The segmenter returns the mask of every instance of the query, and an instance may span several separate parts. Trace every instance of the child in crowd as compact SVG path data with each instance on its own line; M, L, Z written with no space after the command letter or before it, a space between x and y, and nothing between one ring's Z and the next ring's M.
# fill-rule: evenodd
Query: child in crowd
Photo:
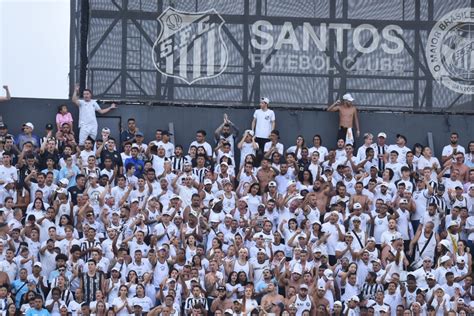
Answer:
M67 105L63 104L58 107L58 113L57 111L56 119L57 129L60 130L62 125L65 123L67 123L71 126L72 126L73 120L71 113L68 110Z

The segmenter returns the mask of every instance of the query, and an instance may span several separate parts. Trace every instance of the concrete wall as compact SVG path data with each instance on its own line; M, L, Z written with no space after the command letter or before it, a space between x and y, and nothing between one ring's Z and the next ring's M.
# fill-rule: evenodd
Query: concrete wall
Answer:
M252 120L253 109L245 108L225 108L174 106L119 105L119 109L112 111L106 116L111 118L99 120L99 124L119 124L120 120L122 127L126 127L127 118L135 117L140 130L144 132L147 141L153 139L154 131L158 128L167 129L169 121L174 123L176 144L188 145L193 139L195 131L202 128L208 132L208 140L214 130L222 121L223 114L227 113L232 121L242 130L249 128ZM396 133L403 133L408 139L408 146L412 147L414 143L428 144L427 133L433 132L435 152L436 156L440 156L442 147L449 142L449 134L454 131L460 133L460 143L465 147L469 141L474 140L474 115L390 113L374 112L360 112L361 134L368 132L376 133L383 131L387 133L389 144L394 143ZM309 111L303 110L275 109L277 121L277 127L280 131L282 142L287 146L293 145L297 135L302 134L309 143L313 135L317 133L321 135L325 146L332 148L336 141L337 123L338 119L337 114L314 110ZM44 127L49 122L54 123L57 107L60 103L67 103L76 123L78 118L77 108L70 101L58 100L31 99L13 99L0 105L0 114L12 133L17 134L20 130L22 123L30 121L35 125L35 132L39 135L43 133ZM110 127L113 131L119 129L115 126ZM358 144L363 142L359 139Z

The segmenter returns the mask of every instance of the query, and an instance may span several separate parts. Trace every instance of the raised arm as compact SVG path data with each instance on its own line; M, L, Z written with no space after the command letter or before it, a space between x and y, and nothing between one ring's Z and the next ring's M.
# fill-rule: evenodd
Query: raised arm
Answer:
M218 126L214 132L214 137L216 141L219 141L220 135L223 127L226 123L225 116L224 114L224 119L222 123Z
M79 86L80 88L79 84L76 84L74 88L74 91L72 97L72 102L78 106L80 105L79 98Z
M228 119L228 123L231 126L232 130L232 135L233 133L234 137L236 137L240 134L240 130L239 129L233 122Z
M114 109L118 107L117 106L116 103L112 103L108 108L98 110L99 113L101 114L105 114Z
M339 109L340 100L338 100L336 101L327 108L327 111L332 112L337 112Z
M0 102L5 101L7 101L11 99L11 95L9 89L10 88L6 85L4 85L3 88L6 92L6 96L4 97L0 97Z

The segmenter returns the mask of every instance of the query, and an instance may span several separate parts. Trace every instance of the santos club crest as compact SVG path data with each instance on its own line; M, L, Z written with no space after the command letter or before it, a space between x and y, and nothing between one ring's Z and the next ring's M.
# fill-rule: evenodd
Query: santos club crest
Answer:
M178 78L190 85L199 80L211 78L218 76L226 69L228 61L228 53L226 45L222 38L221 29L225 22L221 16L214 9L204 12L184 12L168 7L158 18L161 28L160 33L153 47L152 55L155 66L159 72L166 76Z

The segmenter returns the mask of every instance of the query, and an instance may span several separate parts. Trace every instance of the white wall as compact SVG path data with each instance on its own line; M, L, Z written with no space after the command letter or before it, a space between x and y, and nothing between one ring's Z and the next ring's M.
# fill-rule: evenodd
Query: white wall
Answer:
M50 98L67 98L68 94L69 52L70 0L0 0L0 86L8 83L13 97ZM4 91L0 91L1 95L4 95Z

